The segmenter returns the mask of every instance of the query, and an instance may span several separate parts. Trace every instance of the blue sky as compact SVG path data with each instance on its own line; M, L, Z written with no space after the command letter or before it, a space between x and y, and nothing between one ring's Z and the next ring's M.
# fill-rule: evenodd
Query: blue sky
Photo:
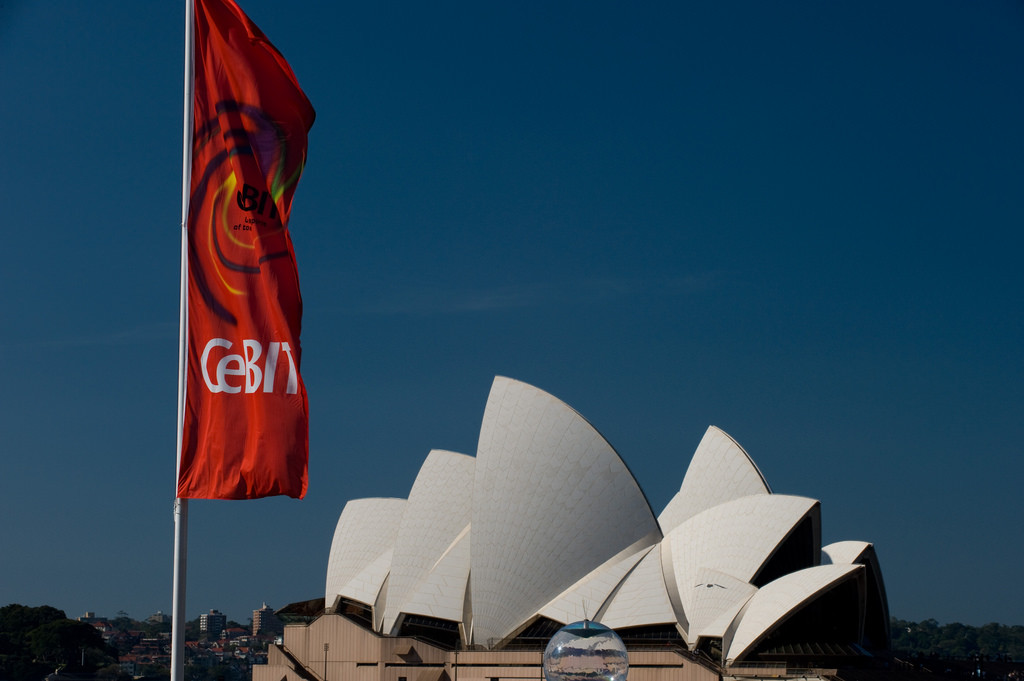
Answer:
M658 512L670 500L707 425L719 425L747 448L775 491L821 499L824 540L863 539L876 544L894 617L1024 624L1020 580L1024 421L1024 278L1021 262L1024 197L1024 6L1017 2L773 2L335 3L247 0L241 4L289 60L318 113L291 220L305 306L302 367L311 403L310 489L306 499L191 503L187 611L192 618L214 607L244 623L255 608L322 596L333 525L347 499L405 495L431 447L472 453L492 376L505 375L537 385L577 408L617 448ZM142 617L171 606L180 206L183 2L0 2L0 124L6 133L0 175L6 257L0 271L0 436L0 601Z

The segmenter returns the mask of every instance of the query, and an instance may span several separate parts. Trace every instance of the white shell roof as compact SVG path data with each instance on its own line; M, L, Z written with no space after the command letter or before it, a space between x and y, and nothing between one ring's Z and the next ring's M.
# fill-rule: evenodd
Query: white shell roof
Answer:
M757 588L748 582L719 571L710 569L701 569L697 575L698 583L692 587L688 639L691 648L695 647L701 637L723 637L739 611L756 592Z
M326 607L331 607L339 596L373 605L390 569L394 544L406 504L405 499L381 498L351 500L345 505L337 524L329 556L325 596Z
M567 405L537 388L500 376L494 381L485 409L479 440L472 520L471 592L474 642L485 644L506 638L548 602L596 568L625 549L654 545L662 535L644 494L616 452L586 420Z
M541 615L563 624L567 624L587 619L597 621L596 615L609 596L627 574L652 548L646 547L638 551L627 551L625 556L617 556L591 572L540 610Z
M730 663L747 653L773 629L805 604L849 578L864 574L862 565L821 565L788 574L764 586L751 598L741 614L733 630L723 638L723 650L726 661Z
M669 533L666 544L670 552L667 557L672 569L680 603L689 620L687 642L696 640L691 632L703 631L709 620L695 621L695 615L709 612L706 607L697 608L696 598L700 585L706 583L702 577L704 570L712 569L744 582L750 582L775 549L800 521L818 508L818 501L803 497L764 494L745 497L715 506L689 519Z
M822 563L849 564L853 563L864 565L866 569L874 578L874 594L868 594L868 598L874 598L882 610L881 619L881 630L886 632L882 638L889 639L889 612L883 577L876 552L873 544L861 541L844 541L831 544L822 548Z
M791 615L824 592L852 578L874 585L858 616L870 616L875 639L884 640L889 623L884 588L873 545L851 540L820 548L820 504L811 498L773 494L751 458L731 437L712 425L702 438L678 493L656 520L635 479L611 445L576 411L547 393L512 379L497 377L484 410L476 458L436 449L427 456L407 499L366 499L349 501L339 518L330 552L325 593L327 608L340 596L372 606L375 629L397 635L403 613L460 622L468 643L492 646L512 637L540 615L562 623L589 618L616 629L673 624L692 648L703 637L721 638L727 660L743 659ZM780 547L824 564L781 576L758 590L759 574ZM808 519L812 532L792 532Z
M463 621L466 606L465 599L470 561L470 526L467 525L438 560L401 607L403 613L423 615L455 621Z
M605 609L596 620L609 627L614 629L654 624L675 624L680 620L670 602L662 570L662 542L650 549L647 554L625 578Z
M459 622L463 614L463 600L470 568L468 534L463 532L469 526L473 495L465 493L473 487L475 461L472 457L448 451L435 450L430 452L414 483L398 530L388 583L387 600L383 615L383 631L390 631L400 613L420 614ZM456 539L465 538L463 550L451 553Z
M831 544L822 548L822 562L836 564L849 564L856 563L861 561L866 551L872 547L871 543L860 541L843 541Z
M715 426L709 426L694 454L679 491L660 514L658 519L663 532L667 534L683 522L703 511L727 501L755 494L770 494L770 489L762 474L744 449L727 434Z

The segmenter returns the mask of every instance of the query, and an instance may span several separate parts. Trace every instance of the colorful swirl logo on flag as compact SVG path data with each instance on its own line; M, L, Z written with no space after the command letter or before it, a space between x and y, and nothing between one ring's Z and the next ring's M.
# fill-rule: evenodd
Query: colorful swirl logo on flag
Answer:
M290 256L286 224L292 195L303 168L304 153L289 153L286 133L259 108L231 101L217 103L217 116L197 128L193 145L193 167L201 172L193 180L190 230L193 240L190 265L204 303L219 317L234 325L235 318L225 301L232 296L244 296L255 285L251 278L260 276L267 262Z

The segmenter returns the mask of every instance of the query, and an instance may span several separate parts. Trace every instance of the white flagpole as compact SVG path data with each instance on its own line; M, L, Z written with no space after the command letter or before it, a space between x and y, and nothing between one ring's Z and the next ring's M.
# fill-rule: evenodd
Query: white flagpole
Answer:
M180 288L179 319L179 358L177 424L176 469L175 483L176 487L180 469L186 382L188 317L187 313L188 243L187 225L190 193L190 179L193 126L194 38L194 0L185 0L184 94L183 117L183 144ZM174 504L174 559L172 593L171 681L184 681L184 645L187 548L188 500L176 497Z

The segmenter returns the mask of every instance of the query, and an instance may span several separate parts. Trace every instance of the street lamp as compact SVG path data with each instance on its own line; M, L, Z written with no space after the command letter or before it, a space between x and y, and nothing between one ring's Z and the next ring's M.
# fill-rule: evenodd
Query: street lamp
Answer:
M328 657L329 643L325 642L323 645L324 657L324 673L323 677L324 681L328 680L327 679L327 665Z

